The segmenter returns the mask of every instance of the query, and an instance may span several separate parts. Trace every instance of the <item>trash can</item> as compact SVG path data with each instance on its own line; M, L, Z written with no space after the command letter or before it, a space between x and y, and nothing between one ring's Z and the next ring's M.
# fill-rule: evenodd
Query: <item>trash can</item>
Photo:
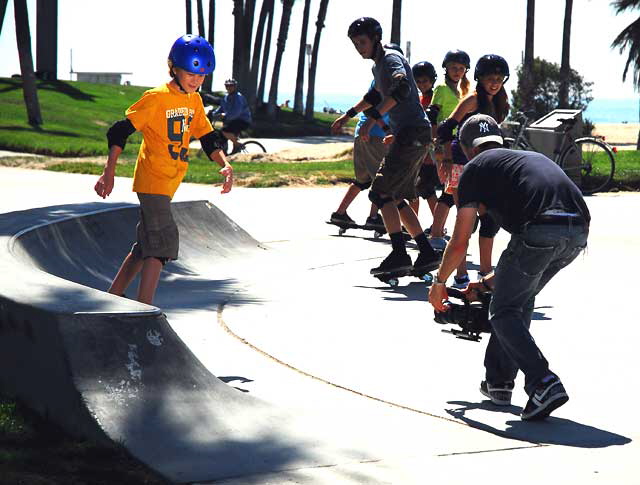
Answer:
M531 124L526 130L527 137L536 151L542 153L555 162L561 151L567 148L568 144L563 144L564 132L555 130L562 124L562 120L571 119L576 119L575 123L568 133L575 139L581 136L583 131L583 127L582 110L566 109L556 109ZM581 162L579 153L575 152L565 160L565 170L571 179L579 186L581 182L580 177L580 170L570 168L579 166Z

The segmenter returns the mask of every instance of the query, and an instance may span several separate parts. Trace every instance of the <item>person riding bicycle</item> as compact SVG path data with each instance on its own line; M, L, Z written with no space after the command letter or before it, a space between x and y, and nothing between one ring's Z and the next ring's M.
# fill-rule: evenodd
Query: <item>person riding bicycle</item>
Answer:
M437 129L438 139L441 144L450 144L452 159L451 173L448 183L449 192L453 195L457 206L457 190L459 178L465 165L468 161L460 146L458 138L453 131L471 116L478 113L488 115L500 123L505 119L509 111L508 97L504 85L510 75L508 63L503 57L493 54L483 55L477 62L474 71L474 79L477 83L475 91L458 103L456 107L448 118ZM490 215L485 215L480 218L479 240L480 254L479 276L487 274L492 270L492 260L491 256L494 236L500 228ZM457 271L455 287L464 287L470 282L465 261Z
M228 93L221 101L220 106L211 114L214 118L222 115L224 120L222 129L222 133L226 138L232 142L233 146L232 154L238 152L240 148L240 143L238 140L240 133L250 127L252 122L252 117L250 109L245 97L237 90L237 81L232 78L225 80L225 87Z

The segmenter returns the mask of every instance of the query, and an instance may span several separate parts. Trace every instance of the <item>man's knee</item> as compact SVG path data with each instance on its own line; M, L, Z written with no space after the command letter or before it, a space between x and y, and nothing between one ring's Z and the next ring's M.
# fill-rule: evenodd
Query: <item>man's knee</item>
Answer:
M490 214L486 213L479 217L480 223L479 236L486 238L494 238L498 231L500 227L495 220Z
M357 180L353 182L353 185L360 189L361 191L364 190L368 189L371 185L371 181L365 182L358 182Z

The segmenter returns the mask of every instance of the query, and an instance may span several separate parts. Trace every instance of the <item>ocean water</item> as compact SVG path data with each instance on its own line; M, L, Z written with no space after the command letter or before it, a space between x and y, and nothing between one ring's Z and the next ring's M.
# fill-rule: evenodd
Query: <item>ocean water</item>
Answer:
M624 99L594 99L589 105L582 116L596 123L640 123L640 95L638 98ZM315 97L315 111L321 111L332 108L335 110L345 112L359 100L362 95L354 94L328 94L318 93ZM292 105L293 96L283 95L279 97L282 104L286 99L290 99Z

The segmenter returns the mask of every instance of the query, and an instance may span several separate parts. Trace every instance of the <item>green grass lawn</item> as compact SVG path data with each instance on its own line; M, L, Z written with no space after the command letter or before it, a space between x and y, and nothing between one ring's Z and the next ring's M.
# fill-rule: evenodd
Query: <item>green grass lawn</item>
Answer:
M38 81L38 96L42 114L43 124L36 129L28 124L23 95L21 79L9 78L0 78L0 149L59 156L74 156L107 155L106 131L114 122L123 118L126 109L137 100L148 87L98 84L66 81ZM338 115L318 113L312 122L308 122L287 108L279 110L276 122L264 119L263 112L256 112L254 126L246 132L248 136L275 136L280 137L312 135L328 135L331 124ZM124 155L136 156L141 141L141 135L137 133L130 136ZM355 120L351 120L349 126L355 126Z

